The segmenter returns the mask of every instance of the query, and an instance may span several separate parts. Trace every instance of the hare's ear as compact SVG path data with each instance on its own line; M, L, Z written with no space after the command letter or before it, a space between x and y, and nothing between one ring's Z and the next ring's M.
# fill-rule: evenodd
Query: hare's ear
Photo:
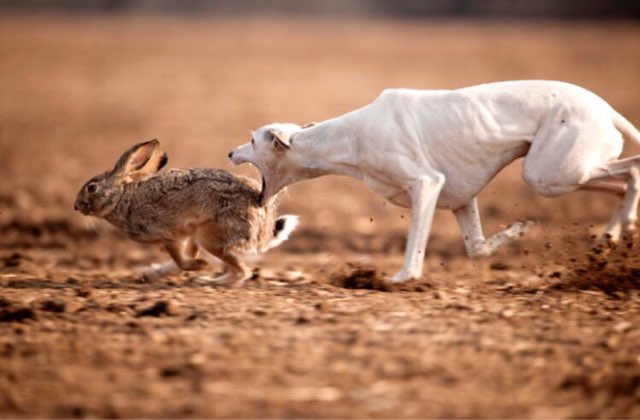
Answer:
M142 172L146 174L158 172L161 169L166 165L168 161L168 157L166 153L156 149L151 157L139 172Z
M129 149L120 157L115 166L112 173L125 176L134 175L144 175L156 172L167 163L167 158L165 153L159 151L159 143L156 139L138 144L133 146Z
M274 129L270 129L269 132L270 135L273 140L274 148L288 149L291 148L290 138L288 134L281 130Z
M155 172L159 171L161 169L166 165L168 161L168 157L166 153L164 152L158 152L160 153L156 153L154 157L156 159L152 159L156 167Z

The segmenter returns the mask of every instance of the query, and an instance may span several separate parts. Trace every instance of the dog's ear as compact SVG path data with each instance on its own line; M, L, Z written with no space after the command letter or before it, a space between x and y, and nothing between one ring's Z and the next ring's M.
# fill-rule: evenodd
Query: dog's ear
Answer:
M289 149L291 148L290 137L284 131L275 129L269 129L269 133L273 140L274 148Z

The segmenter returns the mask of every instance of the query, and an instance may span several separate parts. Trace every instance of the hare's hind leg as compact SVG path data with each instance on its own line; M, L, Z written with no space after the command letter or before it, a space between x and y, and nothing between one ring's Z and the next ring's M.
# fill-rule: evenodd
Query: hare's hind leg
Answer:
M180 269L173 260L168 260L162 263L154 263L139 270L138 272L141 277L142 281L155 281L167 276L178 273Z
M165 248L169 253L179 268L185 271L198 271L203 269L208 266L208 262L205 260L200 258L196 258L199 248L194 238L190 236L181 241L166 242L163 244Z
M185 255L191 259L196 259L199 253L200 247L194 236L189 236L184 240L183 247Z
M157 280L170 275L175 274L181 270L186 271L197 271L203 269L208 265L207 261L196 257L199 250L199 246L193 237L188 237L180 241L166 242L162 244L169 253L173 261L168 261L158 264L154 264L142 270L141 274L144 280L149 281Z
M250 279L253 275L251 270L237 258L237 256L227 252L208 250L213 254L220 259L227 265L228 272L218 278L218 281L224 282L234 287L238 287L243 285L245 281Z
M252 277L252 271L233 254L227 251L216 242L215 238L208 237L204 239L201 235L199 238L202 246L213 255L221 260L226 266L228 272L220 276L215 279L216 282L223 282L233 286L241 286L244 282Z

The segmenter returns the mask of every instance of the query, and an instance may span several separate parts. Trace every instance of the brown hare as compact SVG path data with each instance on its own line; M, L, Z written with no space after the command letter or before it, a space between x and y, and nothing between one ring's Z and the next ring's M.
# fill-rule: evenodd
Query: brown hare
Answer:
M286 240L297 224L297 216L284 216L276 218L277 199L271 201L264 207L260 206L260 192L256 181L235 176L223 170L195 168L191 169L175 169L159 172L167 163L167 155L160 151L157 139L134 145L121 156L113 169L91 178L81 189L77 196L74 207L85 215L95 216L104 219L133 240L144 243L159 243L163 245L179 268L186 271L201 270L209 264L202 257L202 248L223 261L227 268L227 273L215 280L224 281L238 285L252 276L251 270L237 259L236 254L262 252L279 245ZM160 277L176 270L174 265L166 263L145 271L143 275L148 279Z

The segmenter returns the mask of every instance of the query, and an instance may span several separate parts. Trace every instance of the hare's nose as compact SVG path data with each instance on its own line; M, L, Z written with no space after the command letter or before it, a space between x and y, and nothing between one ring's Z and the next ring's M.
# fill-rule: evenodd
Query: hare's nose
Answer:
M231 159L233 157L234 151L232 150L228 152L228 159Z

